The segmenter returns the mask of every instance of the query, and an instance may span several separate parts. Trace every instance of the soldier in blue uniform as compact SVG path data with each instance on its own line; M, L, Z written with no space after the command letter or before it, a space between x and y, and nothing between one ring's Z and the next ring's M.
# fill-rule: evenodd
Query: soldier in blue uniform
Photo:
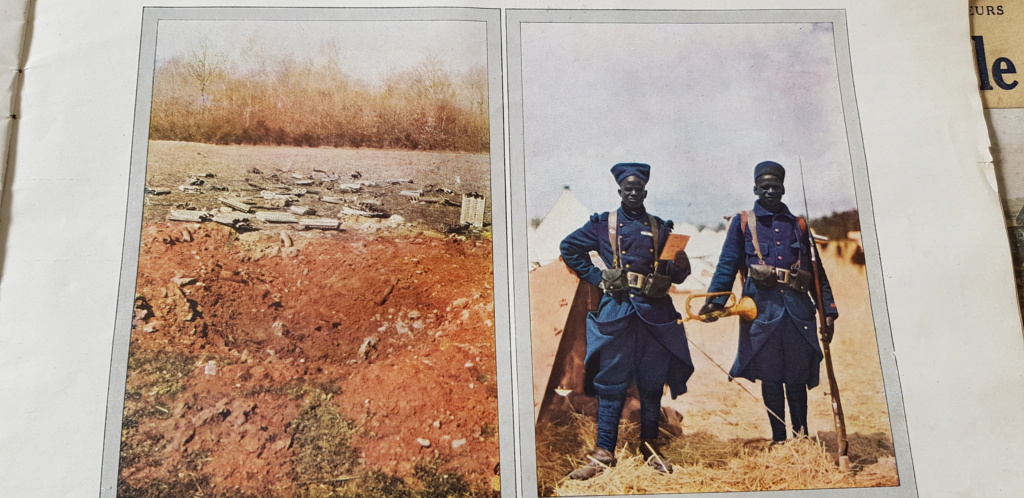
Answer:
M811 251L816 249L810 244L805 221L793 215L781 200L784 193L785 169L778 163L766 161L757 165L754 172L756 201L752 210L733 217L726 236L719 261L708 292L731 291L737 271L744 275L743 295L751 297L757 305L758 315L754 321L740 320L738 352L729 376L761 381L762 394L771 425L773 443L782 443L787 439L785 409L788 400L792 429L796 435L807 435L807 390L819 384L819 370L822 353L815 331L816 301L820 298L826 317L826 324L821 332L822 340L829 343L838 313L826 275L815 252L822 296L815 295ZM727 295L708 299L699 313L704 315L723 308Z
M586 326L587 341L585 386L587 395L598 396L597 441L587 464L569 474L573 479L590 479L606 466L614 465L619 423L629 387L635 382L641 404L641 452L650 465L661 472L671 472L671 467L660 452L658 442L661 397L667 383L673 398L686 391L686 382L693 370L684 330L676 320L680 318L667 292L672 283L681 283L691 273L687 255L681 251L671 260L657 260L674 224L649 214L644 207L650 165L635 163L619 163L610 169L619 187L621 206L615 211L592 215L588 223L565 238L560 245L561 258L580 278L604 290L598 311L588 314ZM589 251L597 251L607 268L602 271L590 259Z

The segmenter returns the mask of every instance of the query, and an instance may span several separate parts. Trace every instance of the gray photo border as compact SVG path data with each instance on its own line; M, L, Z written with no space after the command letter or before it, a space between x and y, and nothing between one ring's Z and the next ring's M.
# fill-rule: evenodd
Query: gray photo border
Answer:
M506 470L501 476L501 497L517 496L515 469L515 446L509 298L508 247L506 200L502 41L501 10L492 8L455 7L449 8L384 7L378 8L317 8L145 7L143 11L130 171L123 248L107 398L99 496L116 497L119 466L119 456L127 364L140 244L149 132L150 111L155 61L157 25L162 20L419 21L477 21L486 23L490 136L491 197L494 288L494 318L498 391L499 457Z
M748 492L733 492L734 496L751 497L830 496L899 497L918 496L904 405L894 352L890 323L886 302L881 259L878 246L867 164L855 91L846 14L845 10L746 10L724 11L626 10L548 10L508 9L506 13L509 122L510 198L513 276L516 283L514 288L518 387L520 395L517 414L520 451L522 496L537 496L535 437L532 396L533 389L528 275L527 224L525 181L523 84L520 23L636 23L640 24L783 23L827 22L833 24L838 73L853 172L854 186L860 217L871 305L900 482L900 486L881 488L857 488ZM646 496L668 497L677 495L659 494Z

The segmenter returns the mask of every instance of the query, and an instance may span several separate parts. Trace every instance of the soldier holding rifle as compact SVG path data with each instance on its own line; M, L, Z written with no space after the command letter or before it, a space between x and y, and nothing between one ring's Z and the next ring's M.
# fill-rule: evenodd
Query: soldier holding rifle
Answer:
M668 292L672 283L681 283L690 273L689 260L683 251L676 252L672 260L658 260L673 224L648 213L644 206L651 166L639 163L618 163L610 169L619 187L621 206L615 211L592 215L590 221L562 240L560 250L563 260L582 279L602 289L604 293L597 311L588 314L586 326L587 345L585 390L587 394L598 396L597 439L588 463L569 474L572 479L589 479L606 467L614 465L619 423L629 387L635 382L639 394L641 419L640 449L649 465L661 472L671 472L672 468L661 453L658 444L661 399L666 383L673 398L686 391L686 382L693 370L684 330ZM597 251L608 269L600 270L591 261L589 251Z
M730 378L740 377L761 381L762 396L769 415L773 442L780 444L786 441L785 408L788 400L792 430L798 436L807 435L807 390L818 385L822 351L815 333L816 302L826 317L821 328L821 338L826 347L832 338L834 321L838 313L827 278L808 233L805 221L793 215L783 202L785 170L778 162L767 161L757 164L754 171L755 184L753 191L757 198L752 210L743 212L732 218L715 273L708 289L708 293L730 291L737 273L744 276L742 295L751 297L757 305L757 318L752 321L741 320L737 356L730 372ZM716 296L709 299L699 312L702 317L723 310L728 296ZM716 320L714 315L702 319L708 322Z

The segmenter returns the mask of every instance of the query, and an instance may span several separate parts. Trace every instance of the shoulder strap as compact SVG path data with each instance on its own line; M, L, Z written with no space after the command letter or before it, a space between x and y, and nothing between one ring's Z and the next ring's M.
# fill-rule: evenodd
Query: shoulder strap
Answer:
M609 212L608 221L608 232L613 258L613 268L619 268L619 250L617 240L617 210L613 210Z
M739 213L740 219L740 225L741 231L745 236L747 229L748 217L749 211L742 211Z
M658 263L660 255L659 248L659 230L657 221L654 216L648 213L649 223L650 223L652 235L654 252L654 257L653 272L656 273L658 268Z
M806 234L807 230L808 229L806 220L802 217L797 217L798 224L801 230L802 234Z
M764 264L763 256L760 250L759 242L757 233L756 216L752 216L746 211L744 211L745 216L750 232L755 253L757 255L760 264Z

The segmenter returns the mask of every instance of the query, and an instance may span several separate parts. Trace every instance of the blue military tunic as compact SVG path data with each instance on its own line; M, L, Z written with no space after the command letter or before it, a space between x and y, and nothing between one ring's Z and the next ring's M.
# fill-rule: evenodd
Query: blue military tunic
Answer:
M811 295L815 292L813 283L809 292L797 292L781 282L771 289L759 289L748 276L743 285L742 295L751 297L757 305L758 317L752 321L741 320L737 355L729 376L758 380L803 384L813 387L819 383L819 367L822 355L816 332L816 307ZM755 217L760 249L764 264L787 269L798 267L806 271L812 271L807 234L802 231L796 218L783 203L780 213L771 213L756 202L750 216ZM741 227L741 216L735 216L730 224L715 273L707 292L731 291L737 272L742 268L759 263L748 228ZM818 268L821 284L821 292L826 316L838 317L838 313L827 277L819 259ZM711 300L723 305L727 297L717 297Z
M596 312L589 313L587 318L586 389L587 394L624 394L634 379L641 394L659 394L667 383L674 398L686 391L686 382L693 370L683 326L675 321L680 318L669 296L655 299L646 297L637 289L630 288L628 293L604 294ZM617 213L620 267L625 270L646 275L653 272L657 250L663 248L673 223L657 218L659 242L656 249L647 212L632 217L620 208ZM589 251L597 251L607 267L612 269L613 257L608 228L609 213L593 214L590 221L564 239L560 246L562 258L582 279L596 286L600 286L602 273L591 261ZM660 261L659 272L669 274L673 283L680 283L689 275L689 268L677 268L672 261Z

